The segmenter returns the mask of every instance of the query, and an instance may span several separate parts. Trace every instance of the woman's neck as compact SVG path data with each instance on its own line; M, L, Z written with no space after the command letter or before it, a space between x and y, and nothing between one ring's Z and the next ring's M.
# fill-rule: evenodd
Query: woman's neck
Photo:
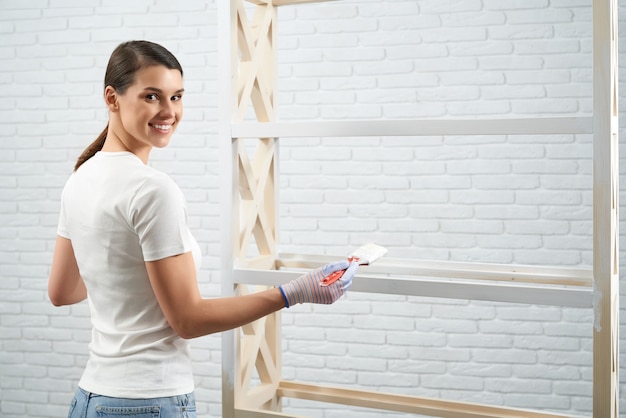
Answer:
M134 154L139 158L146 164L148 163L149 156L151 148L147 146L143 147L134 147L127 145L132 141L124 141L115 131L115 129L109 126L106 139L102 148L102 152L124 152L122 151L130 152Z

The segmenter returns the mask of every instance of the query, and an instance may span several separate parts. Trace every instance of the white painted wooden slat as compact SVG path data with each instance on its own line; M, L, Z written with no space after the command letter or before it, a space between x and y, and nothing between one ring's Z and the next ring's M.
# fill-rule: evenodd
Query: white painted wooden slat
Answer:
M543 134L588 134L592 133L593 118L588 116L575 117L492 119L445 119L427 120L423 119L403 120L353 120L298 122L238 122L232 124L232 138L291 138L324 137L334 138L339 137L372 137L455 135L520 135Z
M349 292L420 296L426 297L518 303L585 308L591 308L593 300L593 291L592 287L543 285L544 284L502 282L424 277L406 277L371 275L357 272ZM236 283L270 286L276 286L295 279L304 273L300 270L276 270L234 269L233 274Z

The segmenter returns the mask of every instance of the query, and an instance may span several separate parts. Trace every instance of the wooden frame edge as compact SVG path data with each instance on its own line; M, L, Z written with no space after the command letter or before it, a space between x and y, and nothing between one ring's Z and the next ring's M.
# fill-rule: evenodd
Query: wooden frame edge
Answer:
M285 397L340 404L383 410L416 414L445 418L567 418L571 418L571 415L565 415L513 408L491 406L482 404L454 401L441 400L423 397L393 394L380 392L362 390L348 389L337 387L313 385L290 381L281 381L278 390L281 396Z

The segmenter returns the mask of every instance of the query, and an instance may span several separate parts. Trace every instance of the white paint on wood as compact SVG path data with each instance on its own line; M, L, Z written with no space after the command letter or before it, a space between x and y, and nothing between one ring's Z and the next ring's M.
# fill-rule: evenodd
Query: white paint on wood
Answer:
M324 137L334 138L339 137L384 137L450 135L516 135L549 134L592 134L592 117L584 116L578 117L531 118L501 119L460 119L448 120L444 119L428 120L424 119L378 120L357 120L298 122L270 122L266 123L250 122L240 122L232 124L232 134L234 138L291 138Z

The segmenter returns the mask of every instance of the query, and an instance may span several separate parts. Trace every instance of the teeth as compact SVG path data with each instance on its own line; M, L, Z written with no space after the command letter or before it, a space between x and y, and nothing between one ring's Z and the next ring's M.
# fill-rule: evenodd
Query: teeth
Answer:
M171 129L171 125L162 125L152 124L153 127L160 130L164 130L166 131Z

